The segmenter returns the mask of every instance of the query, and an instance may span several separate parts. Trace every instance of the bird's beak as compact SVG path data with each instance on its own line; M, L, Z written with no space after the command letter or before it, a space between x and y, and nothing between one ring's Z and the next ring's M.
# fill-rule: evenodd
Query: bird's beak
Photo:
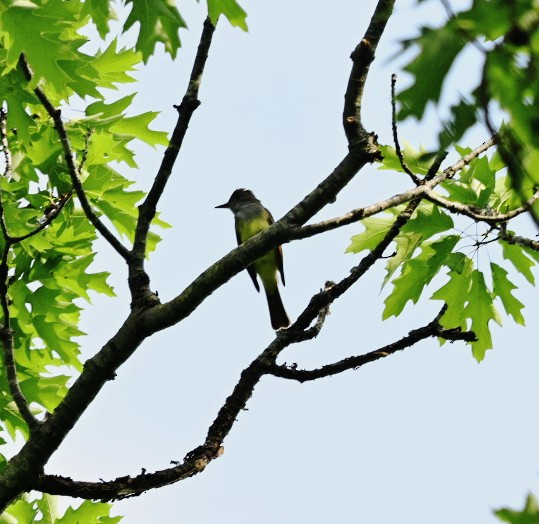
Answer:
M230 208L230 206L228 202L227 203L220 205L214 207L216 208Z

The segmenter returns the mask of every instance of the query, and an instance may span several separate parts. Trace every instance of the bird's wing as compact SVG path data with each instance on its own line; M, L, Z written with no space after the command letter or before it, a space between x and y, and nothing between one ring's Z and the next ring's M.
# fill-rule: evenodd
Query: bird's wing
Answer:
M260 292L260 287L257 279L257 275L255 269L253 265L251 265L246 268L250 276L257 291L258 292ZM242 244L239 231L237 227L236 229L236 235L238 246Z
M282 248L283 247L279 246L278 247L275 251L276 261L277 267L280 273L283 285L285 285L285 279L283 263L283 253ZM266 210L268 214L269 221L268 219L269 225L274 224L274 220L272 214L266 208Z

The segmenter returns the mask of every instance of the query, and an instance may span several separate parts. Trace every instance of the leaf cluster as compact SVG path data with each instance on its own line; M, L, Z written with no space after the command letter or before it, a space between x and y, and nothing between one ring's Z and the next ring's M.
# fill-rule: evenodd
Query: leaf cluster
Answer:
M439 148L443 149L460 140L466 131L482 120L494 133L502 120L500 152L509 169L513 186L520 192L539 183L537 126L538 118L537 111L539 87L539 9L535 0L521 0L513 2L502 0L475 0L469 9L456 13L452 11L451 2L446 2L448 20L442 27L423 27L418 37L403 42L403 49L415 49L419 52L404 69L413 76L413 84L397 96L401 105L399 120L413 117L422 120L428 105L442 105L444 88L449 82L450 73L461 56L472 50L481 57L481 74L478 81L467 89L461 89L460 100L450 107L450 115L439 134Z
M481 229L472 221L452 216L451 203L488 215L502 215L520 208L520 199L511 188L504 164L496 152L490 159L486 157L477 158L451 178L441 182L440 187L448 204L445 208L435 201L422 201L412 217L400 231L393 243L394 252L389 256L382 288L391 282L392 288L385 300L384 319L401 314L408 302L417 303L426 290L430 289L430 299L443 301L447 308L441 320L443 327L474 331L477 339L470 343L474 357L479 361L483 360L486 350L492 349L491 322L502 324L497 305L502 306L506 314L519 324L524 326L523 305L514 294L516 286L508 275L519 273L531 284L536 284L532 268L539 263L539 253L531 248L508 243L506 224L484 225ZM372 250L392 227L396 216L404 209L403 205L389 209L383 217L374 216L363 220L364 231L352 238L347 252L358 253L365 250ZM420 175L427 175L428 167L424 151L416 151L409 145L403 150L403 159ZM385 147L382 169L404 170L393 148ZM463 157L472 150L456 146L458 153ZM480 254L486 250L489 264L481 263Z

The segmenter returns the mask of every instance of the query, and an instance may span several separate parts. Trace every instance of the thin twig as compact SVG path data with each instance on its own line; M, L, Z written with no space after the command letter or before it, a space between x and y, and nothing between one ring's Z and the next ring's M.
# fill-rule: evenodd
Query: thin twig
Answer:
M445 198L431 190L426 190L424 193L426 199L454 213L465 215L475 220L493 224L501 222L505 222L528 211L529 207L539 200L539 191L523 205L507 213L501 213L490 210L484 210L473 206L455 202Z
M0 305L3 315L3 323L0 327L0 340L2 344L3 361L6 373L10 393L23 419L31 432L38 426L39 422L33 415L30 410L28 403L22 391L17 377L16 364L14 354L13 332L11 325L10 314L7 295L8 267L8 257L10 245L6 240L0 264Z
M64 125L61 116L61 111L53 106L44 92L40 87L35 87L33 91L53 121L61 142L63 148L64 156L73 187L85 214L88 219L120 256L129 262L130 257L130 252L103 223L94 212L83 188L74 159L74 154ZM29 65L24 55L20 55L19 63L27 80L31 82L33 75Z
M395 148L396 154L398 158L402 168L404 172L408 174L416 186L421 185L421 180L411 170L407 164L404 158L400 145L398 135L398 131L396 117L396 98L395 94L396 78L396 74L392 74L391 79L391 94L392 116L392 127L393 137Z
M0 141L4 154L6 167L5 165L3 177L8 178L12 171L12 165L11 154L7 134L7 114L4 108L0 108ZM10 237L5 220L5 214L3 204L2 193L0 188L0 228L6 242L10 241Z
M15 237L11 237L10 244L12 245L27 239L37 234L49 226L60 213L72 196L72 192L69 192L62 195L52 204L47 208L48 210L45 216L40 221L38 226L33 230L23 235Z
M0 109L0 141L2 148L5 160L5 166L3 176L8 179L11 174L12 170L12 159L7 136L7 113L2 106Z

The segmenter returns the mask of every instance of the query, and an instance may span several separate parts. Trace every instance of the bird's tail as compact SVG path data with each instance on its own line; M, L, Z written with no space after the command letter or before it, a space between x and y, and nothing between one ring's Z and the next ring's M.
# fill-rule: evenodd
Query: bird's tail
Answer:
M266 294L270 315L271 322L273 329L277 330L278 329L287 327L290 325L290 321L286 312L278 289L272 290L270 293L266 288Z

